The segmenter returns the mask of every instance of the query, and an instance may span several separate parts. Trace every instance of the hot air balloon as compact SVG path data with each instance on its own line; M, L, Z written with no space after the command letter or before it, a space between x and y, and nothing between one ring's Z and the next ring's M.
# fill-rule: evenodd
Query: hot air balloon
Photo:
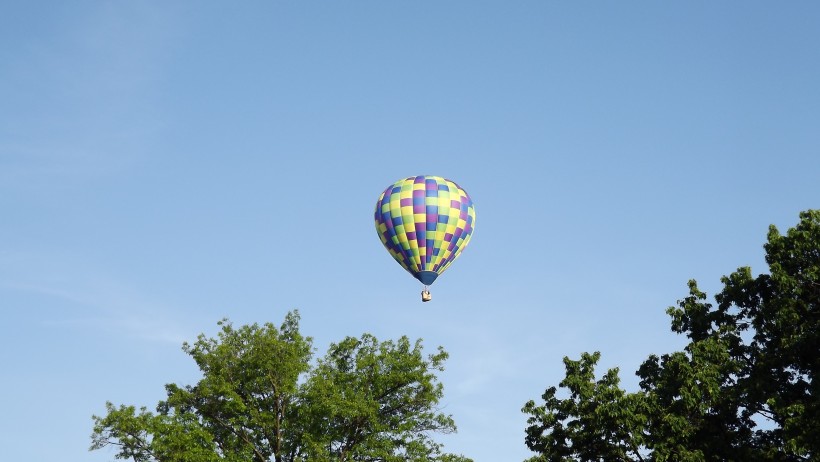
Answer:
M472 201L466 192L454 182L438 176L416 176L403 179L386 188L377 201L375 211L375 224L380 240L391 255L400 265L423 284L422 300L426 302L432 299L428 288L452 263L461 253L470 241L475 222L475 211Z

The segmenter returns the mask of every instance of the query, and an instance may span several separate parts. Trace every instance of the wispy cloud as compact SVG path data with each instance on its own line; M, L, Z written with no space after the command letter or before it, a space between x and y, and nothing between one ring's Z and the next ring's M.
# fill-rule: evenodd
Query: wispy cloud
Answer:
M91 267L86 260L64 256L5 251L0 251L0 299L6 298L3 293L23 292L53 299L58 310L63 310L62 316L43 318L42 322L47 325L59 325L82 330L121 336L125 335L149 342L165 342L179 345L195 336L173 313L180 312L172 306L153 299L123 281L114 279L107 270ZM14 316L13 310L5 316Z
M67 184L77 185L97 177L121 173L150 152L150 146L163 126L159 92L167 58L167 41L173 29L171 12L144 4L128 3L74 9L61 26L27 38L1 67L7 85L0 92L5 106L0 115L0 187L33 191Z

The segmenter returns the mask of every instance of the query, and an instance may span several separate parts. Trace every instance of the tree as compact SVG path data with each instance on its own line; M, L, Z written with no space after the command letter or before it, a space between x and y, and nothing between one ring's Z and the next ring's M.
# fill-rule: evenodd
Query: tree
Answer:
M707 295L699 290L696 281L689 281L689 295L668 310L673 332L686 335L690 341L683 351L650 357L639 367L640 391L629 393L620 388L616 368L595 381L594 368L601 354L583 354L579 362L565 358L566 377L558 386L569 391L567 399L556 398L557 387L549 387L543 395L543 405L528 401L522 411L529 415L525 442L536 455L529 461L716 461L813 460L820 456L820 393L817 373L820 369L820 210L801 212L799 224L783 235L772 225L764 248L770 273L753 277L749 267L742 267L722 278L723 288L715 297L716 304L706 303Z
M440 348L435 354L424 356L420 339L413 344L404 336L397 341L380 342L373 336L365 334L359 339L349 337L331 346L326 356L312 366L312 339L299 334L299 312L288 313L280 329L269 323L260 326L256 324L236 328L228 321L220 321L221 331L216 339L200 335L194 345L184 344L182 349L194 359L203 375L195 386L166 385L167 398L158 404L155 412L133 406L106 404L107 415L94 417L91 451L110 446L117 448L116 457L141 462L207 462L400 461L425 461L470 462L466 457L442 453L440 445L431 439L431 434L453 432L457 429L451 417L441 414L436 407L444 392L434 372L442 370L448 354Z

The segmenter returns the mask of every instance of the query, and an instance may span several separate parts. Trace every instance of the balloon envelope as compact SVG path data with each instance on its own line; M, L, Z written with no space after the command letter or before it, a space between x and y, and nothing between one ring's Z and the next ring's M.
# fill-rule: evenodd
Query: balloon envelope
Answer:
M397 262L423 284L430 285L461 253L470 241L475 221L475 211L472 201L466 192L454 182L438 176L415 176L400 180L387 188L379 197L375 211L375 225L382 243Z

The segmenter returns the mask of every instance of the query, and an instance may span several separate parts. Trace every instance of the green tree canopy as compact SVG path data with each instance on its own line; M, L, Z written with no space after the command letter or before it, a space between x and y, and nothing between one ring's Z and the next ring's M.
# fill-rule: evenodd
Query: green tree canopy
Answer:
M556 387L547 388L541 405L529 400L522 410L529 416L525 442L536 455L529 461L789 461L816 460L820 455L820 394L818 376L820 369L820 210L801 212L799 224L783 235L772 225L764 248L770 273L753 277L749 267L742 267L722 279L723 289L715 297L716 304L709 303L694 281L689 281L689 295L668 310L673 332L686 335L690 341L683 351L650 357L639 367L640 391L629 393L619 387L618 370L613 368L596 381L594 369L601 354L583 354L578 362L565 358L566 377L559 384L569 395L559 399Z
M195 360L203 376L195 386L166 385L167 398L158 404L155 412L133 406L106 404L108 414L94 417L91 450L114 446L117 458L143 462L190 462L417 461L469 462L466 457L442 453L442 447L432 439L432 434L454 432L456 427L452 418L439 412L436 406L444 393L435 373L442 370L448 353L439 348L435 354L424 356L420 339L412 344L408 338L382 342L367 333L358 339L349 337L331 346L325 356L312 365L312 339L300 335L298 311L287 315L280 328L270 324L235 327L227 321L220 322L221 330L216 339L200 335L194 345L184 344L182 349Z

